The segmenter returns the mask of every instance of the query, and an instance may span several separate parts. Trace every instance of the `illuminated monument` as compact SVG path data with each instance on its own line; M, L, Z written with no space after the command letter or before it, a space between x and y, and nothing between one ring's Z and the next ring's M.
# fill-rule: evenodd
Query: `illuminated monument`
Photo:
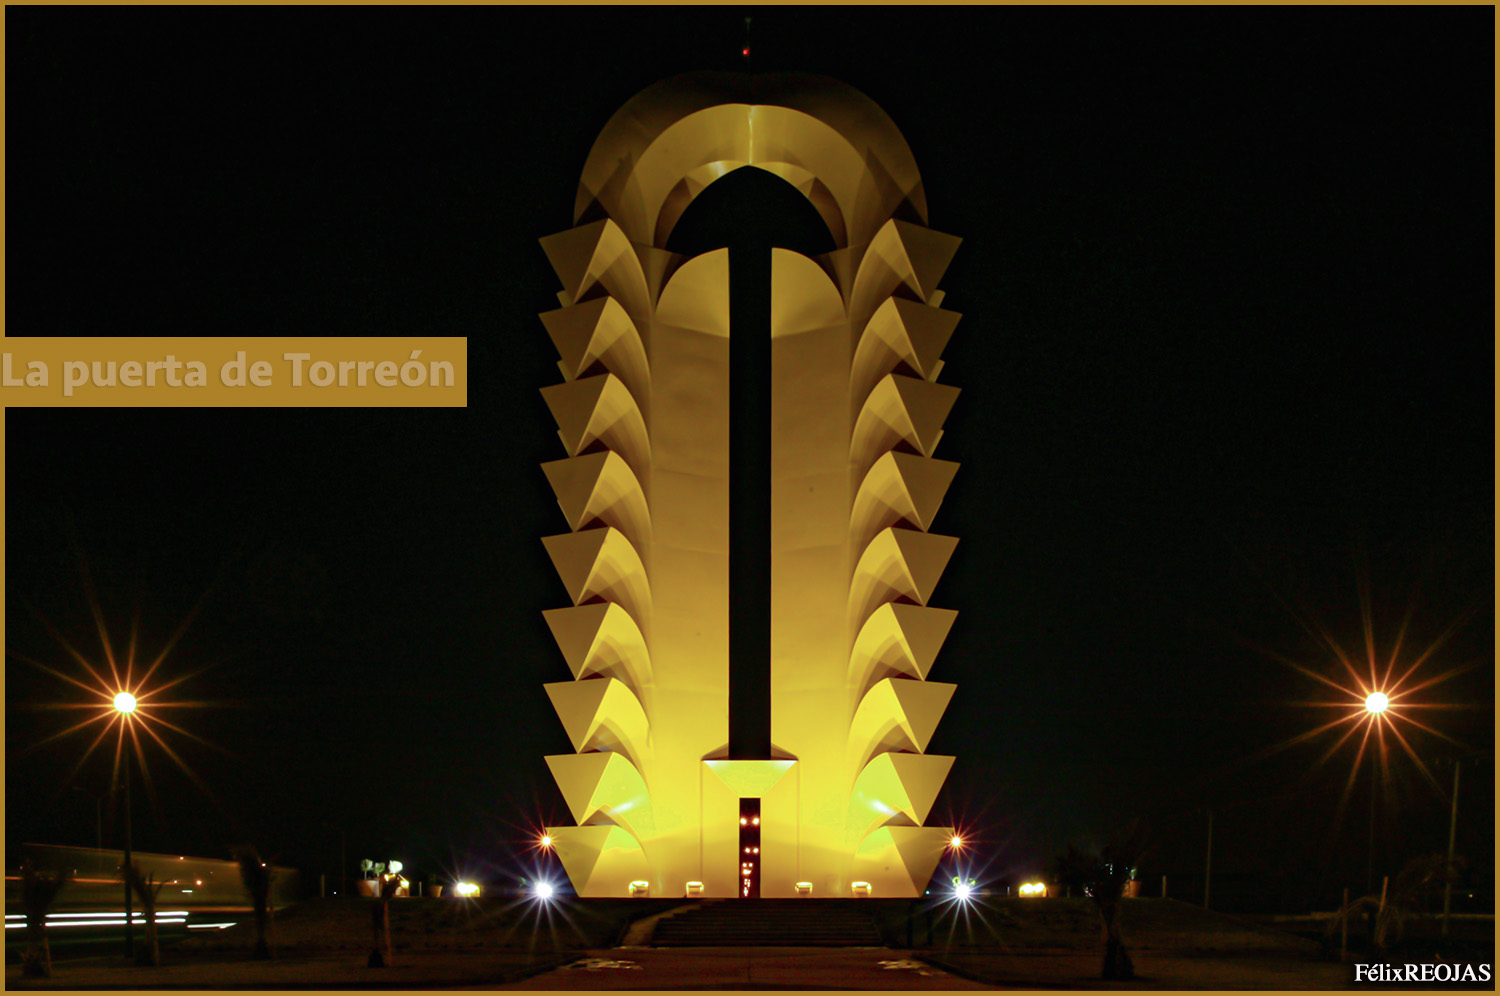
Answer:
M543 465L571 531L543 539L573 605L545 613L574 679L545 686L577 753L546 758L578 827L547 827L572 884L582 896L909 896L921 894L953 830L922 826L954 758L923 753L956 686L926 680L956 613L927 603L958 540L928 531L958 465L933 456L958 389L938 383L942 351L960 316L943 310L937 285L960 240L927 228L924 191L909 147L887 115L856 90L824 77L704 75L674 78L650 87L619 109L596 140L582 172L572 228L541 241L563 285L559 307L540 316L561 356L562 383L543 389L567 457ZM667 249L674 229L709 185L747 165L779 177L810 201L836 248L816 257L768 246L756 259L727 247L692 255ZM768 304L756 314L743 280L756 274Z

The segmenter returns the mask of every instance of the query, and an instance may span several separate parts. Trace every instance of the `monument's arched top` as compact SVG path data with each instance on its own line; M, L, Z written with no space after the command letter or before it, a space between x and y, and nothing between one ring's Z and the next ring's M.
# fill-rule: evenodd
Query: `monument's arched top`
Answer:
M830 78L806 74L762 75L703 73L672 77L643 90L612 116L589 152L575 204L575 224L608 215L635 244L664 248L673 225L694 197L717 178L746 164L764 169L795 185L818 208L839 247L864 244L893 215L926 224L926 204L919 173L905 139L882 109L856 89Z

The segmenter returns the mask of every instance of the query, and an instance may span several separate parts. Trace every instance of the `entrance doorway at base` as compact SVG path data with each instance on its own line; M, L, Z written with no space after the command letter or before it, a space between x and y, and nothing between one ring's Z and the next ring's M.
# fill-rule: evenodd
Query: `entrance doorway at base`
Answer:
M760 849L760 800L756 798L740 799L739 808L740 817L739 842L740 870L739 875L739 898L759 898L761 862Z

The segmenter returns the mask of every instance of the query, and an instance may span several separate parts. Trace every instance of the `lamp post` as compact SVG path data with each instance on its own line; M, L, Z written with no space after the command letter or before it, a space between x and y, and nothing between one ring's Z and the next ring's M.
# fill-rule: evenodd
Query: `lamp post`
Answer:
M1454 853L1456 837L1456 825L1458 810L1458 796L1460 780L1461 758L1454 761L1454 775L1450 813L1450 822L1444 878L1441 936L1446 939L1449 933L1451 910L1451 899Z
M126 874L125 889L125 942L127 959L133 956L132 896L128 873L132 858L132 830L130 785L131 779L130 759L131 753L130 744L126 743L122 752L124 756L123 779L124 811L124 834L123 867ZM123 725L128 722L136 707L136 697L130 693L123 691L115 695L113 703Z
M1367 894L1373 894L1373 872L1376 837L1376 794L1378 790L1378 753L1372 749L1371 756L1372 778L1369 829L1369 852L1367 870ZM1389 705L1389 698L1384 692L1373 691L1365 698L1364 707L1372 723L1377 722Z

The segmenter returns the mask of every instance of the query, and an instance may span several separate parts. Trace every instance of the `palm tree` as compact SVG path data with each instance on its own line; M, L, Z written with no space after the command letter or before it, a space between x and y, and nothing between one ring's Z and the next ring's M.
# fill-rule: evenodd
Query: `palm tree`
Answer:
M27 946L23 959L22 976L30 978L52 978L50 948L45 927L47 914L58 894L71 878L71 872L52 873L39 871L28 857L21 865L22 905L26 915Z
M154 883L154 873L143 874L139 864L133 861L121 871L124 878L131 890L139 897L145 919L144 943L135 950L136 965L155 967L160 965L160 956L158 930L156 919L156 900L163 884Z
M1354 899L1336 913L1325 928L1325 946L1342 926L1360 917L1365 918L1372 947L1383 954L1392 943L1402 939L1407 921L1429 914L1424 907L1425 902L1441 895L1445 883L1456 882L1461 876L1465 859L1456 856L1451 865L1444 854L1431 854L1414 859L1404 866L1382 894L1372 894Z
M257 960L271 959L273 955L269 940L272 924L272 911L270 899L274 871L260 856L254 847L246 846L236 849L235 856L239 865L242 881L251 899L256 925L256 941L252 957Z
M1101 975L1103 979L1122 980L1135 978L1133 963L1126 948L1120 926L1120 908L1123 891L1146 849L1146 834L1139 821L1132 820L1114 842L1097 851L1082 851L1070 843L1065 854L1057 860L1057 876L1066 884L1077 887L1094 902L1099 913L1104 933L1104 955Z
M391 901L402 886L402 880L399 875L392 875L381 880L380 895L378 900L371 905L372 919L373 943L366 967L389 967L392 963L392 953L389 920L389 907Z

